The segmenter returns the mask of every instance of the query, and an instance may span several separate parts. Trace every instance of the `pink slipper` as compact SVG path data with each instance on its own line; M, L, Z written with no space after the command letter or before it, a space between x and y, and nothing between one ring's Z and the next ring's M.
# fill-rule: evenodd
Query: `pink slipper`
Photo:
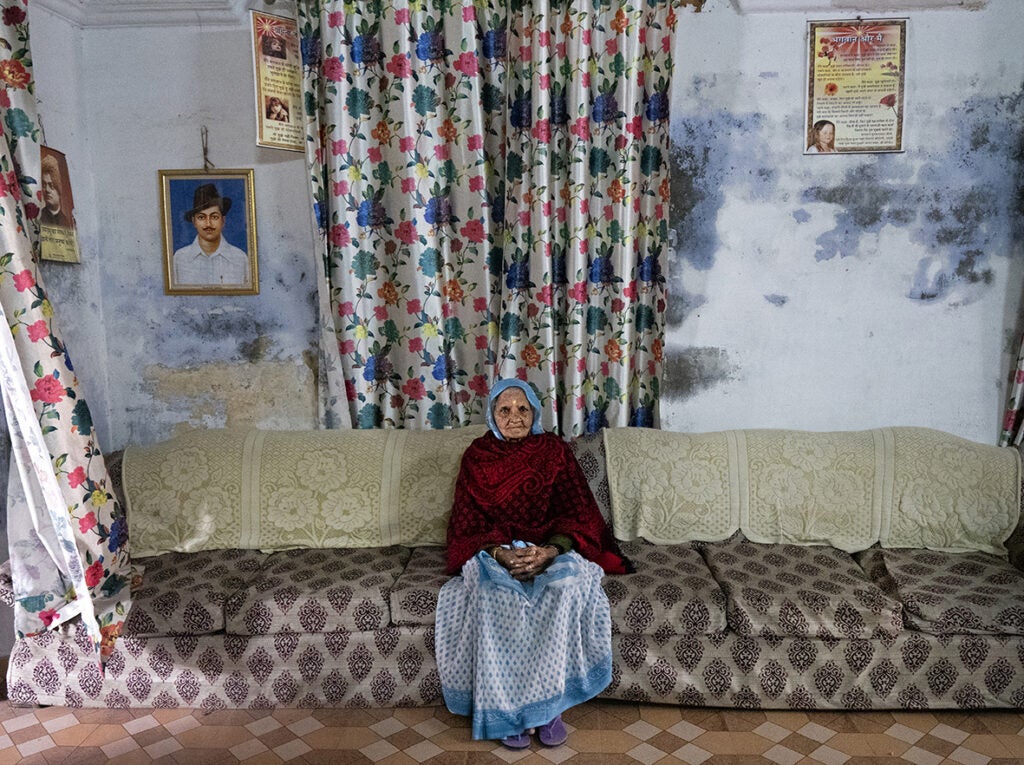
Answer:
M509 749L518 750L529 747L530 743L530 736L528 732L524 731L524 732L506 737L501 740L502 744Z
M537 731L540 742L546 746L553 747L559 746L565 743L568 736L568 732L562 720L560 714L548 723L538 728Z

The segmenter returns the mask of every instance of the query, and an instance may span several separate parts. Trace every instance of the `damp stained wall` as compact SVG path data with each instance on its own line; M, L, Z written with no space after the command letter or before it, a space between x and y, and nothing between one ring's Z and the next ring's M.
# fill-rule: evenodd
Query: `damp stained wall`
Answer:
M43 8L34 7L30 21L40 110L48 143L66 153L74 190L82 256L81 266L43 262L42 268L104 449L118 449L129 443L151 443L190 427L316 428L316 295L311 215L304 154L257 147L248 14L241 13L237 26L185 26L77 28ZM204 168L201 127L208 130L208 158L212 171L253 167L260 293L254 296L173 296L165 295L158 170ZM242 209L241 200L234 200L233 214Z
M995 439L1021 323L1021 93L1024 80L1024 17L1018 0L992 0L981 10L908 11L905 154L803 157L806 13L739 14L730 0L709 0L701 13L679 7L671 130L673 145L672 254L667 264L670 304L662 425L670 429L704 431L736 427L785 427L827 430L906 424L936 427L989 443ZM255 424L267 427L309 427L315 424L316 297L306 174L302 155L256 147L248 20L229 26L78 29L36 5L31 20L38 96L48 143L66 153L74 185L83 265L42 264L104 449L159 440L182 428ZM257 297L164 296L157 169L203 167L200 127L209 129L209 159L216 168L254 167L261 291Z
M747 427L841 430L897 425L933 427L992 444L998 436L1009 367L1016 357L1021 326L1024 128L1024 8L1015 0L993 0L982 10L931 10L878 16L907 18L904 153L804 156L807 21L852 18L853 14L762 13L739 15L729 2L710 1L701 14L681 13L677 29L670 132L672 141L672 254L668 268L670 300L661 426L671 430L702 431Z

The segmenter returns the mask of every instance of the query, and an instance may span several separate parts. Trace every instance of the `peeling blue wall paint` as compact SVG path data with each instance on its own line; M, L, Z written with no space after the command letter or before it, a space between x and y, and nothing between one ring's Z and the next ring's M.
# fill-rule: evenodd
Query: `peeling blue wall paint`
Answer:
M680 115L672 120L670 137L671 199L670 225L674 243L672 259L685 261L698 270L705 271L712 269L721 250L721 242L716 229L717 213L724 203L727 189L738 186L746 193L769 204L774 192L778 171L767 159L772 153L762 139L764 116L758 113L733 114L723 109L708 114ZM705 296L691 292L677 279L669 286L673 299L669 306L666 319L667 326L679 326L689 314L703 304ZM698 100L710 96L716 86L715 80L698 77L692 79L692 96Z
M1022 92L1010 96L969 99L943 116L952 131L947 145L913 149L907 155L879 155L845 172L838 183L811 187L804 192L803 202L822 202L837 208L834 226L817 238L816 260L856 255L865 235L876 233L885 225L910 228L913 241L920 243L927 254L921 258L906 295L915 300L931 300L947 297L958 284L992 284L991 257L1012 255L1014 239L1020 240L1022 149L1024 130L1021 125ZM812 221L814 216L802 209L802 222Z
M711 0L708 12L682 19L677 31L670 128L671 213L663 425L676 430L714 430L724 427L871 427L901 422L948 429L970 438L990 435L1002 409L1008 356L1003 336L1019 337L1024 288L1024 60L1019 47L1024 21L1016 0L990 0L982 10L910 13L903 153L804 155L806 64L795 52L806 49L806 13L738 14L727 0ZM729 359L721 374L699 374L694 349L717 349Z
M713 267L720 243L715 227L716 213L723 203L726 190L731 186L767 203L771 200L779 170L768 158L773 153L761 137L764 127L764 115L756 113L735 114L720 110L708 114L682 115L672 120L670 154L672 199L670 224L679 245L677 254L698 269L705 270ZM695 99L706 96L706 89L714 87L714 83L695 77L692 92Z

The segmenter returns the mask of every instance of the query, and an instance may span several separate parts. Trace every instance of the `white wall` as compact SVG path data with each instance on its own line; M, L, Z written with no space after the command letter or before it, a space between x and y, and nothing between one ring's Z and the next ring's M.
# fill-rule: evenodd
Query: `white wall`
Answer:
M923 11L908 14L904 154L803 156L806 21L842 18L789 13L736 14L728 3L711 0L702 13L682 15L677 30L672 118L675 249L669 269L672 306L662 427L702 432L743 426L841 430L901 424L939 428L992 444L998 436L1008 367L1016 359L1022 286L1021 161L1024 66L1024 14L1017 0L993 0L985 11Z

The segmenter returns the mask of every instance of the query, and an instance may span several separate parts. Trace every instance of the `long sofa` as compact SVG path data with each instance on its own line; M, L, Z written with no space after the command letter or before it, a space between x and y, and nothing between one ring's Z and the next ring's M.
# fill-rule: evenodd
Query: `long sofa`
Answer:
M613 680L602 697L658 703L749 708L1024 708L1024 531L1020 511L1021 467L1019 453L916 427L830 433L760 430L690 434L623 427L572 442L602 509L637 571L603 579L613 618ZM459 458L482 426L448 431L197 431L159 444L131 447L111 463L119 475L129 516L136 584L125 631L101 673L82 627L74 622L36 636L18 636L8 666L8 695L14 705L231 708L420 706L443 703L434 654L434 606L444 581L443 536ZM12 603L16 588L6 567L0 571L0 598Z

